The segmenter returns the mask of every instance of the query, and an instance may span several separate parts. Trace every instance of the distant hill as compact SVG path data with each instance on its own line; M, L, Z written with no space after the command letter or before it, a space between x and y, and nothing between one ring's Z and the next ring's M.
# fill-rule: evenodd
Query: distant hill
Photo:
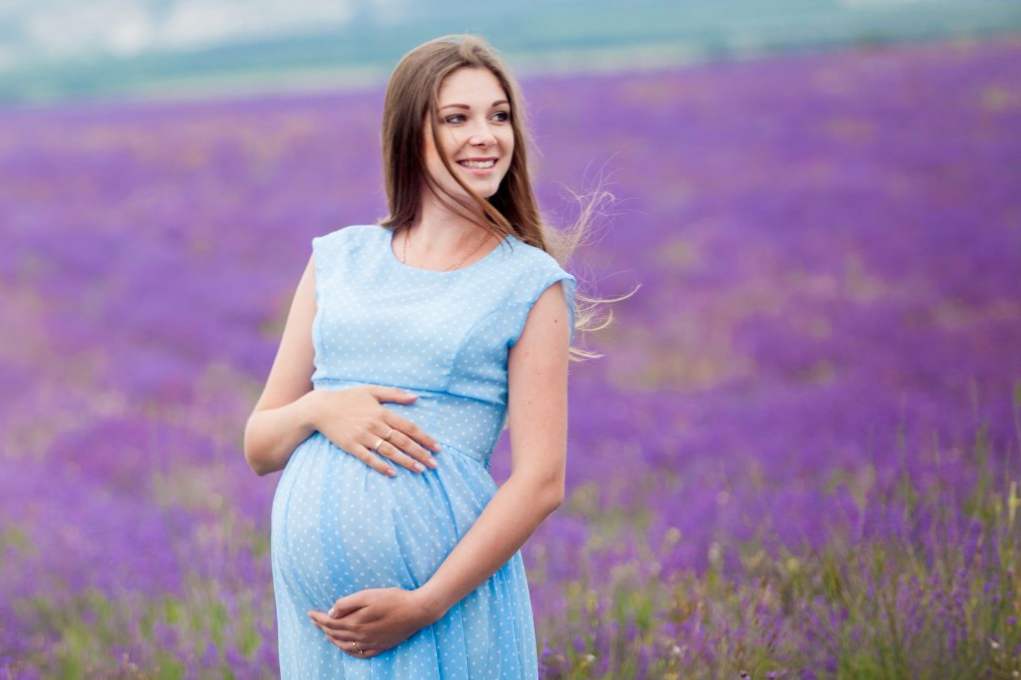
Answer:
M469 4L360 2L332 4L315 2L283 5L277 0L248 0L240 16L236 5L219 0L185 4L176 0L124 1L124 11L106 19L93 13L108 5L57 1L44 4L53 15L41 14L38 5L23 1L0 11L0 106L37 105L70 100L206 96L250 92L344 87L381 84L400 57L417 44L445 33L481 33L506 56L519 73L653 67L695 61L748 57L780 50L825 49L848 44L1021 33L1021 2L1014 0L965 1L961 0L767 0L662 2L605 0L527 0L511 5L488 0Z

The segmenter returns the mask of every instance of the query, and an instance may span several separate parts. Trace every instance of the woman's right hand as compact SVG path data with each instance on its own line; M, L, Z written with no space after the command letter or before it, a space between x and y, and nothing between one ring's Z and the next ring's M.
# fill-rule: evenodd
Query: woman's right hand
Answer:
M413 403L417 396L395 387L371 385L335 390L318 390L314 392L317 400L315 426L328 440L361 460L374 469L389 476L395 476L397 471L382 461L376 453L417 472L425 471L416 469L416 465L425 464L433 469L437 464L424 445L438 452L440 448L438 442L424 432L413 422L382 406L382 402ZM382 437L387 437L374 452L369 449Z

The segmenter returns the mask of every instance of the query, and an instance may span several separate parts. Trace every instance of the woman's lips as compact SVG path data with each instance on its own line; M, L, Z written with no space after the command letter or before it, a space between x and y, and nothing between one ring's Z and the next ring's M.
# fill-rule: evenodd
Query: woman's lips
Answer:
M494 171L498 162L494 161L492 166L488 168L483 168L473 167L457 162L459 166L472 173L478 175L485 175L490 173Z

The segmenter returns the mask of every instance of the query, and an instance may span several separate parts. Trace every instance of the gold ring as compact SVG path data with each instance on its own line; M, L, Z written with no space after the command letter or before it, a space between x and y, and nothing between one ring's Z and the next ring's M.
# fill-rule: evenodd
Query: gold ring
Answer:
M385 439L381 437L372 448L371 450L373 451L377 451L379 445L385 441Z

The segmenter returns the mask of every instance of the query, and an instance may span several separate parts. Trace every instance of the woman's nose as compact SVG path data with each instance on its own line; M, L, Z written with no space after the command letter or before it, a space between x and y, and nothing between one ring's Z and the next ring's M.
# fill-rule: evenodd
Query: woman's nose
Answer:
M490 144L495 143L496 139L495 135L488 125L483 123L473 131L469 140L471 144L475 145L482 144Z

